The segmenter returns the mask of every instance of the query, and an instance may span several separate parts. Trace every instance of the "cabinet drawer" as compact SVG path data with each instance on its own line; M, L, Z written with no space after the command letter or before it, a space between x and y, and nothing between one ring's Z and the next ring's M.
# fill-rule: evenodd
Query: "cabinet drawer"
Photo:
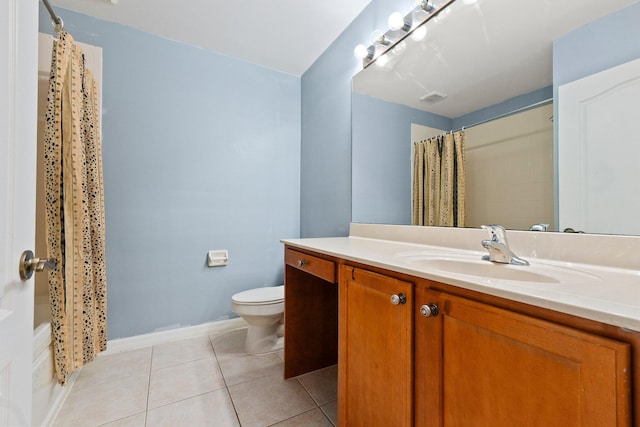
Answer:
M288 265L306 272L332 283L336 283L335 262L297 251L287 248L285 251L285 263Z

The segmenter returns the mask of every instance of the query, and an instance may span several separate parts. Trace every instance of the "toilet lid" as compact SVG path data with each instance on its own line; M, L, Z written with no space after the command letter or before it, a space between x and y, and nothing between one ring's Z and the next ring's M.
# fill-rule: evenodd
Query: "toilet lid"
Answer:
M267 287L252 289L235 294L232 298L233 302L243 304L259 304L281 302L284 298L284 286L276 286L274 287Z

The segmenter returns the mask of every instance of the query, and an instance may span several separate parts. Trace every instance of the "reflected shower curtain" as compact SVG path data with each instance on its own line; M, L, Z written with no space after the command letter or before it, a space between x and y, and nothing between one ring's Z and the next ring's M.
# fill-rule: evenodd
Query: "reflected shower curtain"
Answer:
M54 43L49 88L44 147L45 155L46 231L48 256L59 259L57 270L49 272L49 282L55 367L59 383L64 384L70 373L94 359L99 352L105 350L107 338L106 317L105 223L103 189L102 158L99 123L99 103L96 83L90 71L85 69L83 54L70 35L63 31Z
M419 143L414 144L413 193L413 225L450 226L463 227L465 219L465 135L463 130L439 136Z

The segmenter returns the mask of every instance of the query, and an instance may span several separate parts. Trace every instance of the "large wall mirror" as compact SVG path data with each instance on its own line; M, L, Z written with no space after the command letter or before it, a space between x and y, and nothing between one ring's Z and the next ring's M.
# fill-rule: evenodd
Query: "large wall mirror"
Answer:
M427 35L422 41L407 37L386 54L386 62L376 61L354 76L352 84L352 183L353 189L352 218L354 222L411 224L411 143L439 133L465 128L467 135L467 226L476 227L483 223L500 223L511 229L527 229L534 223L548 223L551 231L558 231L557 184L557 132L554 128L554 77L552 51L555 40L581 27L633 4L638 0L599 2L592 0L532 1L524 0L479 0L472 2L456 0L444 13L426 23Z

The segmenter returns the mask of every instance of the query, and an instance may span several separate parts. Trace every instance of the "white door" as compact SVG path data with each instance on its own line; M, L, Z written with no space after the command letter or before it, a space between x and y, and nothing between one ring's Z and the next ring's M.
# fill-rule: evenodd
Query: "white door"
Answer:
M33 279L21 282L18 271L18 262L22 251L33 248L35 240L35 193L37 94L37 40L38 0L1 0L0 5L0 215L0 426L29 426L31 422L31 393L33 313Z
M640 178L640 59L632 61L583 78L559 87L558 116L559 225L561 230L567 227L592 233L623 234L640 235L640 197L637 189Z

